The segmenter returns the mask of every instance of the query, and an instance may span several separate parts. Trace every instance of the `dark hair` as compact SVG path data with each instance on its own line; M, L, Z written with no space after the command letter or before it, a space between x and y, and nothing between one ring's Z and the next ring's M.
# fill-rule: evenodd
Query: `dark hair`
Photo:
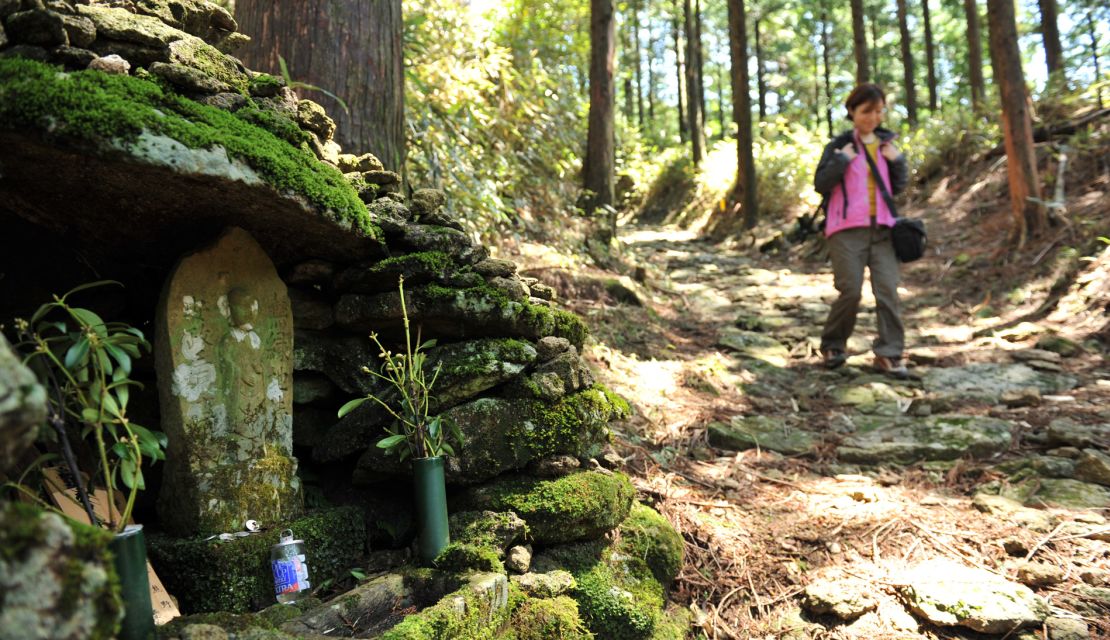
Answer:
M872 83L865 83L855 87L846 100L845 106L848 112L847 119L852 120L851 111L860 105L875 102L885 103L885 94L881 88L876 84Z

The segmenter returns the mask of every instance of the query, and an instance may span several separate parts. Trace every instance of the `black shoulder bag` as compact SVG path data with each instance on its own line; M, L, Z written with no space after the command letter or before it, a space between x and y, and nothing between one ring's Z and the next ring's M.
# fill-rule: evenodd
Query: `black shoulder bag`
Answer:
M892 198L873 160L867 150L863 149L864 154L882 196L891 213L895 218L895 223L891 235L895 253L900 262L906 263L915 261L923 257L927 241L927 237L923 221L919 219L905 218L899 216Z

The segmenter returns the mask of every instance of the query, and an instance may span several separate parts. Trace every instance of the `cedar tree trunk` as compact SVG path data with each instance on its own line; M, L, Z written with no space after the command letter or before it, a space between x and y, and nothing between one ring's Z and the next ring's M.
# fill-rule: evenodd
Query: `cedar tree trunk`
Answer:
M337 123L335 139L348 153L372 152L387 168L403 174L406 155L404 117L404 79L402 45L402 0L376 0L370 3L351 0L237 0L234 13L241 30L253 39L238 54L248 67L280 76L279 55L285 60L292 80L316 86L333 93L347 103L350 112L345 112L337 101L321 92L298 89L299 94L320 103Z

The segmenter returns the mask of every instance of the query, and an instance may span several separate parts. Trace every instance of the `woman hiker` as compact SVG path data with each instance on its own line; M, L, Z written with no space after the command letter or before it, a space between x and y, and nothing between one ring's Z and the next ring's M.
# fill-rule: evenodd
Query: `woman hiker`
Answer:
M847 116L854 127L837 136L825 148L815 174L815 189L827 199L825 231L834 275L834 285L839 294L830 311L821 336L821 351L825 367L837 368L847 360L847 342L854 329L859 308L865 267L869 270L878 319L878 337L873 343L874 369L897 378L909 377L903 359L904 329L897 289L899 278L899 264L890 239L895 217L884 200L903 191L907 181L907 165L904 155L893 145L894 133L880 127L885 108L885 94L876 84L861 84L852 91L846 100Z

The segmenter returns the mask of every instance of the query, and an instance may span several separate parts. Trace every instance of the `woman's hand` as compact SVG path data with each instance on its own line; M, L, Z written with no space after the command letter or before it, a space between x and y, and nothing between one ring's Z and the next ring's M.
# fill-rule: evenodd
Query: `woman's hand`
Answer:
M838 151L843 154L847 157L849 161L854 160L857 155L854 145L855 144L849 143L842 148Z
M882 155L888 160L893 161L898 159L902 154L893 144L890 143L882 145L881 150Z

